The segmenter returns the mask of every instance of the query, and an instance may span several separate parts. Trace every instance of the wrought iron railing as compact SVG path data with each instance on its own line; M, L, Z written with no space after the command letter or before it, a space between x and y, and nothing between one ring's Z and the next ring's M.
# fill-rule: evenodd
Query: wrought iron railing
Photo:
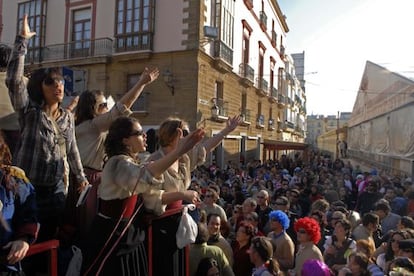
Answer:
M232 65L233 63L233 50L224 43L223 41L218 40L216 41L215 42L215 53L214 51L215 57L221 58L229 64Z
M254 81L254 69L246 63L241 63L239 66L239 74L240 76L249 80L253 83Z

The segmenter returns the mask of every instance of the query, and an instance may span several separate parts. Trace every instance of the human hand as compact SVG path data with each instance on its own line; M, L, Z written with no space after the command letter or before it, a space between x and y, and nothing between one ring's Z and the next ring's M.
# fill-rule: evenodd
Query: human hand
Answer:
M89 185L88 181L84 181L80 183L77 189L78 193L80 193Z
M198 129L194 131L189 133L190 134L185 137L179 140L177 146L177 151L179 155L181 155L189 151L190 150L198 143L204 138L205 133L204 129L200 128L198 128ZM177 130L178 134L178 137L182 137L182 131L179 127Z
M29 244L25 241L20 240L16 240L8 243L4 246L3 245L3 249L9 249L9 252L7 256L7 262L10 264L14 264L22 260L26 255L29 248Z
M184 200L193 204L196 204L200 202L200 198L198 192L191 190L187 190L183 192L184 198L183 196L183 200Z
M241 123L242 119L240 116L241 115L237 115L233 117L228 119L227 122L226 128L228 132L229 133L235 130L237 126Z
M29 39L35 35L36 35L36 32L32 32L30 31L30 27L28 23L28 18L27 14L25 14L22 21L21 31L20 35L26 39Z
M79 96L76 96L76 98L75 96L66 108L66 110L70 111L68 112L73 112L75 109L79 101Z
M143 83L142 84L148 85L149 84L158 78L159 74L159 70L157 67L149 68L147 66L141 75L141 76L139 81Z

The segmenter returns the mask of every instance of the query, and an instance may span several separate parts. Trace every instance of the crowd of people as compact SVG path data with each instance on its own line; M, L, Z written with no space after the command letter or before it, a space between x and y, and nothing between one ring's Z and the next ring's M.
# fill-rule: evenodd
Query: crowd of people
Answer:
M130 108L145 87L158 78L158 68L146 68L137 83L109 110L103 91L86 91L82 93L74 113L61 105L64 95L64 79L58 69L37 69L26 79L23 74L28 41L34 36L25 16L13 50L0 46L0 67L6 70L6 83L11 102L19 117L20 135L16 149L10 152L7 141L0 135L0 275L34 275L42 269L42 262L25 257L31 243L60 238L62 247L75 244L81 248L84 257L80 273L87 275L148 275L148 249L145 244L147 217L162 215L166 210L181 209L184 204L196 204L198 213L192 214L198 228L195 242L189 245L189 276L218 275L254 276L279 275L414 275L414 187L411 179L388 175L375 169L364 171L344 159L334 160L315 151L309 151L306 161L299 152L285 153L275 160L246 160L245 165L230 160L224 168L205 164L206 156L230 133L240 124L240 116L231 117L219 133L207 139L202 128L190 132L188 123L173 116L161 122L158 132L159 147L145 160L140 160L137 154L147 150L147 136L138 120L130 117ZM157 256L154 275L173 275L179 254L175 239L180 219L179 215L160 223L154 234L153 254ZM75 208L78 195L91 184L91 189L85 203ZM61 267L60 275L65 275L65 269Z

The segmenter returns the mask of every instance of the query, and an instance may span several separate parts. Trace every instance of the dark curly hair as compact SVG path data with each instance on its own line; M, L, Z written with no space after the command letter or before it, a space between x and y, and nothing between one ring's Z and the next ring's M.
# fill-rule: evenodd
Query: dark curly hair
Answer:
M61 73L59 69L57 68L44 68L36 70L32 73L30 77L27 85L27 89L29 97L33 102L39 105L40 105L44 102L44 98L42 86L43 81L48 77L57 76L61 77L63 78Z
M124 154L136 158L133 156L131 156L131 153L123 142L123 139L129 137L133 131L133 124L139 121L135 119L130 117L119 117L112 123L110 127L106 138L104 144L106 154L108 159L109 158L116 155Z
M79 102L78 102L75 115L76 119L75 124L77 125L85 121L93 119L95 117L95 113L96 97L99 96L104 96L104 92L99 90L87 90L82 93L79 98Z
M202 276L208 276L208 272L211 268L215 267L220 271L218 263L214 258L206 258L208 257L201 259L198 265L196 273L193 275Z
M296 232L300 229L304 229L309 236L311 241L315 244L317 244L321 238L320 228L319 223L314 219L309 217L305 217L297 220L297 221L294 225L294 229Z

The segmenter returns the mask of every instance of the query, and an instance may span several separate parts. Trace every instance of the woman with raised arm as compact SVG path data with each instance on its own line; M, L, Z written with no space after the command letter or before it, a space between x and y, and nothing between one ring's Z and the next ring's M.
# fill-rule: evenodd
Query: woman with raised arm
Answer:
M74 176L78 185L77 189L82 190L88 183L83 170L76 141L74 119L72 113L62 108L61 104L64 96L64 80L59 70L55 69L39 69L33 72L27 84L23 76L25 57L28 41L35 33L31 32L28 24L27 15L25 15L22 22L22 26L20 34L16 36L13 53L7 71L6 84L9 90L10 98L14 108L19 114L19 121L21 133L21 139L14 158L14 164L23 169L36 189L36 199L38 207L38 214L41 227L39 232L38 241L42 241L54 238L62 218L69 182L69 170Z
M109 127L113 121L121 116L128 116L132 114L131 107L138 98L146 85L150 84L157 79L159 72L157 68L145 68L136 84L126 93L121 98L109 111L108 104L103 91L97 90L85 91L80 95L75 114L76 137L82 163L89 182L92 186L84 205L80 206L80 210L76 212L80 216L76 218L76 227L78 228L81 238L87 233L93 219L96 214L97 206L97 188L101 181L101 174L105 156L104 143ZM73 209L70 213L74 214Z
M120 117L112 123L105 141L105 151L109 158L104 166L102 174L102 181L98 188L99 211L92 224L89 236L86 240L83 249L85 257L84 266L85 273L89 275L116 275L123 271L125 275L146 275L147 263L145 248L143 241L145 236L140 228L143 222L133 215L143 198L143 206L157 215L161 214L165 209L167 199L179 197L176 192L169 193L162 190L162 184L165 180L163 174L166 169L181 156L187 152L203 138L204 131L199 129L189 134L185 139L181 139L176 149L158 160L143 164L137 158L138 153L146 150L146 135L138 121L134 118ZM199 199L195 191L190 191L185 199L193 203ZM183 131L177 130L177 136L181 136ZM120 233L125 229L125 235L120 237ZM132 220L131 225L127 223ZM166 258L171 257L162 255Z

